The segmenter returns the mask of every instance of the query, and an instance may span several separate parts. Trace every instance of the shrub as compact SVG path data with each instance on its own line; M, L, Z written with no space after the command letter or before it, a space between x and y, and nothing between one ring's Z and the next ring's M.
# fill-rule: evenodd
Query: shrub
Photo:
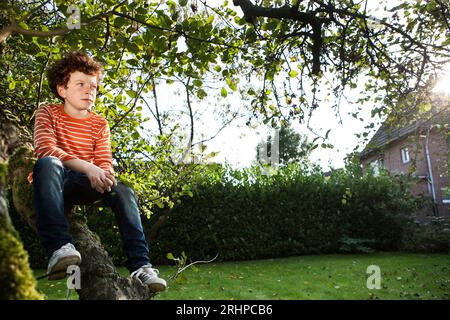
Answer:
M268 176L264 175L258 167L236 170L226 166L209 166L202 175L195 177L192 187L192 197L186 196L171 209L166 208L158 211L148 219L143 218L144 230L149 240L150 231L162 214L167 215L164 223L150 244L152 262L158 264L170 263L165 257L169 253L179 257L184 251L191 260L203 260L213 258L218 252L220 260L240 260L270 258L310 254L323 254L345 252L371 252L375 250L390 251L404 249L405 237L420 237L414 241L424 242L432 236L440 243L449 238L445 233L439 236L431 231L424 234L410 232L410 221L420 205L420 200L415 199L409 191L412 180L405 176L394 176L384 173L376 177L370 171L363 174L358 166L349 166L345 169L332 170L331 175L326 178L319 168L291 164ZM101 211L92 208L88 218L89 227L99 235L103 244L117 265L125 261L118 229L112 211L106 208ZM436 244L432 250L444 250L445 246Z
M383 175L376 177L369 173L363 174L357 170L333 170L330 177L325 177L319 169L290 165L270 176L263 175L258 168L235 170L228 167L220 167L213 172L202 177L193 188L193 197L185 199L171 210L166 223L161 229L153 246L153 254L164 263L165 253L172 252L177 255L184 251L193 259L204 259L213 257L218 253L222 260L254 259L309 254L382 250L398 250L403 236L404 226L418 207L418 203L410 193L409 188L411 182L408 177ZM147 231L158 217L156 214L151 220L144 223Z
M405 226L405 235L402 240L401 249L405 251L414 252L450 252L450 218L446 217L430 217L429 221L418 223L411 222Z

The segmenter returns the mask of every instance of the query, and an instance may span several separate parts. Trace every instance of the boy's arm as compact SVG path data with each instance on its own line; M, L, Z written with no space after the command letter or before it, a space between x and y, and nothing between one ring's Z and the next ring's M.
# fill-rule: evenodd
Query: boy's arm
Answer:
M45 107L41 107L36 111L34 130L34 148L37 159L38 158L49 156L57 157L59 159L63 162L69 160L76 159L76 157L69 154L56 146L57 139L53 128L51 115L49 111Z
M93 163L100 168L104 170L114 176L114 172L112 156L110 136L110 129L107 120L103 118L103 123L96 137L95 147L94 154L94 159Z

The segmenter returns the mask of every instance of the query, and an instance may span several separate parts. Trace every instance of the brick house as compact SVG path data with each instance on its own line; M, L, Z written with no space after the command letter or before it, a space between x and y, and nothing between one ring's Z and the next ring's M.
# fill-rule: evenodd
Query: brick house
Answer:
M448 169L450 137L449 139L450 109L449 104L437 103L428 111L420 114L416 111L407 113L414 116L403 116L401 121L395 121L395 124L391 124L390 117L383 123L365 148L360 154L361 162L364 170L372 166L376 175L381 166L392 173L410 174L417 178L417 183L412 189L412 193L416 195L424 195L430 198L433 204L431 208L425 210L419 215L438 216L450 216L449 167Z

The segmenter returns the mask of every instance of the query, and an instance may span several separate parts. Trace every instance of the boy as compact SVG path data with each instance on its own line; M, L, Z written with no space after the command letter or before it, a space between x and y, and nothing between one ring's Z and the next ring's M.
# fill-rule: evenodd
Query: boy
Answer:
M48 271L49 279L54 280L64 278L68 265L77 265L81 263L81 256L72 243L72 239L68 231L68 223L64 215L64 206L76 204L89 204L101 199L115 212L127 259L127 266L132 276L148 286L151 292L163 291L166 287L166 281L158 277L158 270L153 268L149 259L149 249L144 235L136 200L132 189L115 180L110 143L110 133L107 121L92 111L102 73L102 66L97 62L82 52L71 52L52 65L48 72L49 85L55 95L65 103L60 105L47 105L39 108L36 114L34 132L35 153L38 159L33 170L34 201L38 233L49 257Z

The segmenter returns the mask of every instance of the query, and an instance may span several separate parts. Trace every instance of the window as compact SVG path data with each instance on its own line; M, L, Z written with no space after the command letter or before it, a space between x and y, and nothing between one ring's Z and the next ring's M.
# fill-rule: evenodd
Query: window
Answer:
M441 188L442 198L442 202L445 203L450 203L450 187L445 187L447 188Z
M401 153L402 163L408 163L410 160L409 152L408 147L405 147L401 149Z
M378 176L380 173L380 169L383 167L384 163L383 159L381 158L376 160L375 160L370 163L370 165L373 170L374 176Z

